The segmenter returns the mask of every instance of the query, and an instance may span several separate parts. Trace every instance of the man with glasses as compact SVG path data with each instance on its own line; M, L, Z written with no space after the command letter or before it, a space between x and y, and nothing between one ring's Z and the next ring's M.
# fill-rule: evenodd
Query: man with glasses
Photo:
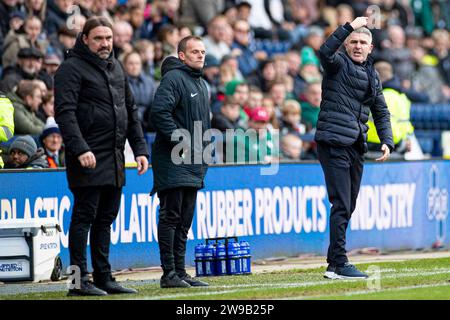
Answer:
M244 77L246 77L256 70L257 70L259 65L259 61L265 60L267 58L267 54L262 51L257 51L252 42L252 38L250 32L250 27L248 22L244 20L238 20L234 26L234 41L232 45L232 51L233 55L237 56L238 61L239 65L239 69Z

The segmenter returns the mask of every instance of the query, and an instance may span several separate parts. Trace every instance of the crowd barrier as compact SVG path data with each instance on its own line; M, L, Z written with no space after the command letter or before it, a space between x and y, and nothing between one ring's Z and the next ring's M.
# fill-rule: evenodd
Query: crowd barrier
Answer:
M274 167L258 165L213 166L209 168L205 183L206 187L198 193L196 211L189 237L187 252L187 264L194 265L194 246L208 238L236 236L251 243L253 259L281 256L291 256L306 253L325 255L329 238L329 205L322 171L318 163L288 163ZM395 250L429 248L438 243L448 246L450 239L448 224L448 192L450 185L450 161L444 160L377 163L366 163L357 208L349 226L348 250L366 247L376 247L382 250ZM157 215L159 204L157 196L149 196L152 184L152 171L138 177L135 169L126 169L127 184L123 191L119 215L112 227L111 240L111 261L114 269L160 265L157 239ZM64 170L29 171L25 172L0 171L0 222L9 219L57 217L62 229L60 235L63 264L68 266L68 231L73 198L68 188Z

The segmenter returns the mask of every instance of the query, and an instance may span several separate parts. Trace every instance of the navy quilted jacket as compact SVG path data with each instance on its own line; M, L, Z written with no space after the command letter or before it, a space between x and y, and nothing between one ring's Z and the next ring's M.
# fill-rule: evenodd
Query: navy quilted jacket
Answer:
M370 57L362 64L355 62L345 52L337 51L353 30L352 26L348 23L343 26L338 27L320 48L319 55L321 63L324 69L324 78L322 84L322 99L315 137L316 141L336 146L350 146L360 139L364 144L364 150L367 151L367 133L368 127L366 123L371 112L380 138L382 143L388 145L392 152L394 147L390 119L390 114L383 96L381 83L375 71Z

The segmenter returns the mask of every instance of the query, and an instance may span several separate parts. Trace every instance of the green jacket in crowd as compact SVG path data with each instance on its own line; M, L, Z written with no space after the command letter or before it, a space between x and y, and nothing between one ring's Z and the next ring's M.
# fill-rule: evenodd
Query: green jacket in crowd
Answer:
M15 134L22 135L27 135L25 134L33 135L37 135L41 134L44 128L44 122L38 118L35 112L31 111L24 101L15 93L10 93L7 95L13 104L14 111Z

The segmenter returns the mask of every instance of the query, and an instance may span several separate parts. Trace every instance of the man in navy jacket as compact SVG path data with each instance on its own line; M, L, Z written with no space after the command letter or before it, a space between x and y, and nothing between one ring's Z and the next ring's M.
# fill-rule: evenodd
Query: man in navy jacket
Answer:
M394 147L390 122L390 115L383 97L381 83L372 64L372 60L369 56L373 48L371 31L366 28L368 17L358 17L353 21L337 28L321 47L319 53L320 60L324 70L324 77L322 85L322 99L315 137L318 145L318 155L325 177L329 199L332 204L330 216L330 244L328 249L327 260L329 265L325 274L327 278L364 278L368 276L361 272L348 262L345 249L346 239L346 231L351 215L355 208L363 171L363 156L367 149L367 135L368 127L366 123L371 112L380 138L382 155L377 161L385 161ZM343 43L345 48L343 52L337 50Z

